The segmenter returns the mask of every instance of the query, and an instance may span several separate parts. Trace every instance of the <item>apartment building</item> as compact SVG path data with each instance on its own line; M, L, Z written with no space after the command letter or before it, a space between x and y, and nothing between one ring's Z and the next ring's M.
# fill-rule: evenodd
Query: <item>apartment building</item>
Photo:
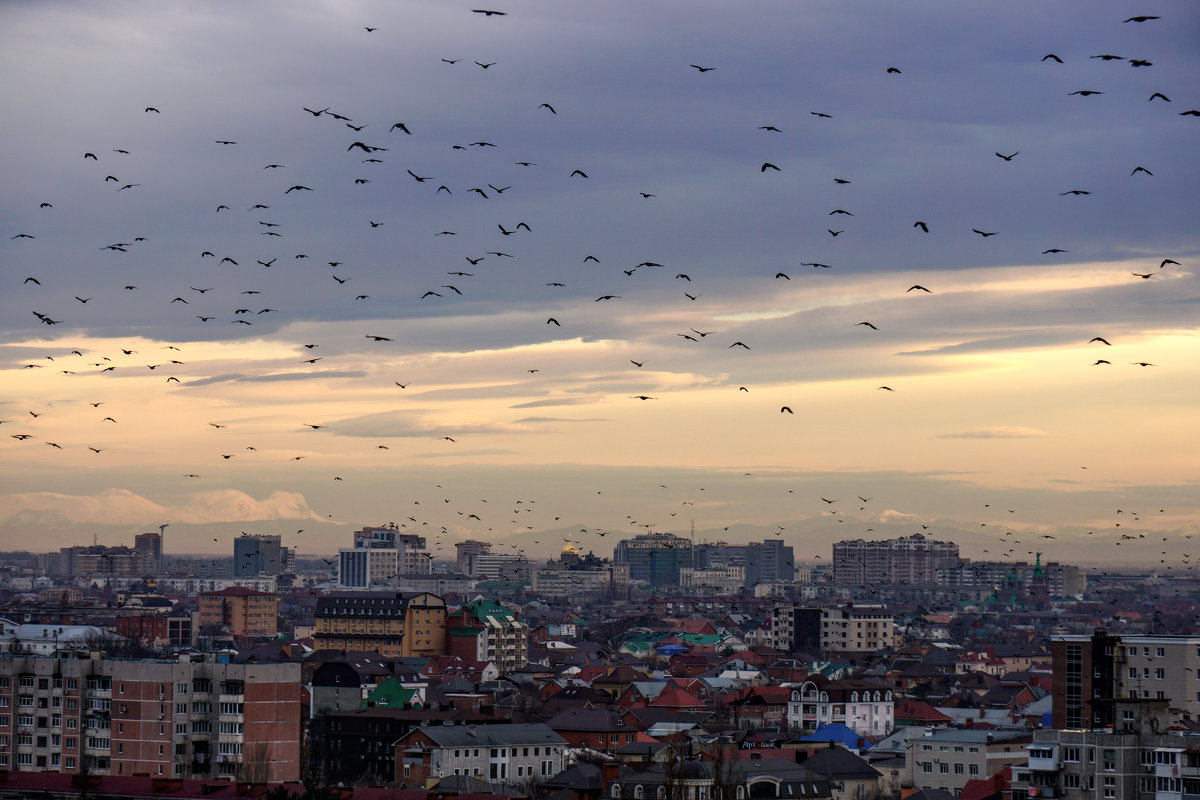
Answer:
M200 594L199 599L199 626L218 625L225 627L231 635L251 637L259 636L272 637L276 635L278 627L278 599L275 594L256 591L241 587L231 587L222 590Z
M516 612L492 600L479 599L463 605L446 619L448 653L469 661L493 662L503 675L526 665L528 659L528 627L519 618Z
M1178 635L1118 635L1097 628L1091 635L1058 636L1051 640L1053 671L1053 698L1052 717L1055 728L1097 728L1118 723L1114 718L1113 701L1123 699L1156 700L1166 701L1174 719L1200 719L1200 636Z
M956 543L928 539L920 533L890 540L847 540L833 544L833 570L835 582L863 585L898 584L930 584L934 582L937 568L947 562L957 561L960 549Z
M1191 732L1168 731L1166 702L1162 701L1140 700L1117 701L1118 723L1116 727L1087 730L1067 730L1045 729L1033 732L1033 740L1027 747L1027 762L1013 768L1012 797L1016 800L1031 798L1062 798L1066 800L1091 800L1096 797L1111 800L1178 800L1200 794L1200 735Z
M386 657L421 657L445 654L446 650L446 605L442 597L426 592L335 592L320 598L316 603L314 641L317 649L359 650L378 653Z
M224 664L209 660L106 660L97 653L66 657L0 656L0 770L78 772L85 767L95 774L201 778L227 777L255 782L299 780L301 732L300 669L298 664Z
M862 654L869 653L894 646L896 641L894 617L881 606L867 605L856 605L822 609L820 643L822 653L850 659Z
M1023 731L992 731L965 729L948 729L939 731L927 731L925 736L910 738L906 743L906 766L908 779L916 789L943 789L957 796L968 780L986 779L1007 767L1023 764L1026 759L1026 746L1033 741L1031 734Z

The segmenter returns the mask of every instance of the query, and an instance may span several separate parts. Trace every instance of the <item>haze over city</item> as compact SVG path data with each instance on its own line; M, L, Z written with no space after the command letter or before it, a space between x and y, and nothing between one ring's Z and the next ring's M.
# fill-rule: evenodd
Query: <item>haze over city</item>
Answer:
M8 121L0 194L2 283L0 548L39 550L124 539L166 523L172 553L227 553L241 531L279 533L304 556L336 551L354 528L392 521L427 536L440 557L466 538L518 543L534 555L557 553L565 537L607 556L615 538L649 531L784 538L806 562L838 539L928 533L958 540L970 556L1190 566L1200 513L1196 300L1200 13L1187 4L1093 2L1072 11L1039 3L510 3L496 16L445 3L11 2L0 11L0 96Z

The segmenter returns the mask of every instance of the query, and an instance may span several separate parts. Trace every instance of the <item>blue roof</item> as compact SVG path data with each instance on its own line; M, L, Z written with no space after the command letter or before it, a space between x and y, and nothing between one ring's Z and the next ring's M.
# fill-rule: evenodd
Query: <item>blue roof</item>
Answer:
M842 723L830 724L820 723L813 734L807 736L799 737L798 741L805 742L833 742L853 750L859 749L864 750L868 749L872 744L863 737Z

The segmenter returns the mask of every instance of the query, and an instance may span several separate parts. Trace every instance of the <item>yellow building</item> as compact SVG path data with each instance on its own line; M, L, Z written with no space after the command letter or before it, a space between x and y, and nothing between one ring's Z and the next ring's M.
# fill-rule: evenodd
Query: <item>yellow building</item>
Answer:
M385 657L419 657L445 654L445 635L446 604L441 597L428 592L335 592L318 600L315 611L314 643L316 648L376 652Z

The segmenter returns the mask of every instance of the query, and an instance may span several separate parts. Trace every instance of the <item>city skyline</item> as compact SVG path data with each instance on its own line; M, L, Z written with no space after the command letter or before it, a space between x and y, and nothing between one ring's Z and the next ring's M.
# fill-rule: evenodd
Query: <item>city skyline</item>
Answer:
M438 3L157 5L137 0L102 9L66 1L7 5L0 60L11 79L0 93L16 124L5 152L3 264L0 549L37 549L123 539L168 523L168 552L225 553L242 530L279 535L302 556L336 552L354 528L394 520L430 537L431 549L469 538L515 541L579 525L580 546L604 554L612 541L644 531L775 529L805 562L836 540L953 531L965 555L1189 566L1200 514L1196 389L1196 163L1198 11L1151 1L1137 23L1124 3L1100 2L1075 15L1024 1L986 9L939 2L910 8L854 3L583 7L515 2L493 17ZM1024 546L996 553L1007 532Z

